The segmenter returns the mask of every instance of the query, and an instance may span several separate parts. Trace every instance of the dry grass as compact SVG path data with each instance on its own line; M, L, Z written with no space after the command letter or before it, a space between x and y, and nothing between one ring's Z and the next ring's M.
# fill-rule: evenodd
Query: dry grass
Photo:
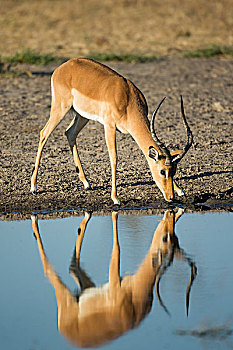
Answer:
M44 54L49 52L58 56L70 57L101 52L119 54L165 55L183 51L198 49L209 45L232 46L233 42L233 11L232 0L215 0L211 1L201 0L122 0L115 1L111 0L57 0L1 0L0 5L0 24L1 32L0 55L12 55L23 48L32 50Z

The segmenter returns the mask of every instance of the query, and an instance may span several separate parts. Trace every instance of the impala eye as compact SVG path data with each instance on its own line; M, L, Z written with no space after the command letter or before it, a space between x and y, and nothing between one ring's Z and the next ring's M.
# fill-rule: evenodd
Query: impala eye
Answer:
M166 174L165 170L161 170L160 172L162 176L165 176Z

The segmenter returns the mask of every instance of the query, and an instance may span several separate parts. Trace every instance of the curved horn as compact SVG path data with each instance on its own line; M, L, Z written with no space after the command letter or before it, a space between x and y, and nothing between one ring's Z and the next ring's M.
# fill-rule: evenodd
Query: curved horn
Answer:
M154 140L159 148L160 152L164 155L166 156L165 166L166 165L171 165L172 161L171 156L169 151L163 142L160 141L155 132L154 125L156 115L160 107L164 101L166 97L164 97L159 104L155 110L152 115L150 126L151 133Z
M193 142L193 136L190 128L186 119L184 111L183 101L182 94L181 97L181 111L183 120L187 133L187 141L186 145L181 153L174 158L173 157L173 162L175 162L177 164L185 155L191 146Z

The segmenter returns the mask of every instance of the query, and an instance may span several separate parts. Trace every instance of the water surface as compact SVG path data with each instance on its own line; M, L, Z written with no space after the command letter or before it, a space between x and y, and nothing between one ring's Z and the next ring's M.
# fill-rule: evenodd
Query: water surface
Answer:
M146 257L154 266L155 274L164 267L170 258L170 266L164 269L159 286L161 297L169 313L161 306L153 288L153 301L150 309L151 297L148 303L144 316L135 321L139 313L134 306L134 329L127 330L128 325L117 338L99 346L108 349L150 349L155 346L160 349L189 349L229 349L233 347L233 305L232 301L233 283L233 256L232 252L233 240L232 228L233 214L224 213L188 214L184 213L175 226L177 240L171 239L171 246L176 244L176 249L171 256L166 228L158 226L162 220L167 220L163 215L118 215L118 234L120 249L120 276L134 275ZM0 301L0 337L1 349L70 349L75 347L62 334L58 324L57 301L51 281L45 277L37 239L33 236L32 223L28 221L0 221L0 272L1 276ZM70 265L82 217L74 217L52 220L42 220L42 214L38 220L40 237L47 257L51 267L73 294L78 294L80 290L69 272ZM80 262L80 266L97 286L107 283L109 279L108 271L111 258L113 242L113 224L111 216L92 216L87 225L83 240ZM192 263L196 265L197 275L192 284L190 295L189 316L186 315L186 290L190 277ZM147 272L137 286L137 291L142 291ZM148 255L152 240L155 234L153 255ZM94 326L89 328L90 338ZM187 260L179 258L178 250L182 256ZM128 306L128 316L132 310ZM177 243L181 249L177 248Z

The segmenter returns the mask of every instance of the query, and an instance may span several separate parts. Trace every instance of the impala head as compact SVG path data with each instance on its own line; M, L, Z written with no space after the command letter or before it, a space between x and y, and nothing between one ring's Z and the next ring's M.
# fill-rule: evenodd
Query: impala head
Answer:
M165 98L163 98L154 112L152 116L150 127L152 136L155 142L159 149L159 151L152 146L149 147L149 157L154 161L153 172L153 177L157 185L163 194L166 201L172 201L174 198L174 187L173 178L176 172L177 165L187 152L191 146L193 142L193 137L185 116L182 95L181 98L181 112L184 124L186 129L187 135L187 141L186 145L183 150L179 150L172 152L170 152L163 142L161 142L156 134L154 126L155 118L158 111ZM182 190L176 192L180 195L182 195Z

